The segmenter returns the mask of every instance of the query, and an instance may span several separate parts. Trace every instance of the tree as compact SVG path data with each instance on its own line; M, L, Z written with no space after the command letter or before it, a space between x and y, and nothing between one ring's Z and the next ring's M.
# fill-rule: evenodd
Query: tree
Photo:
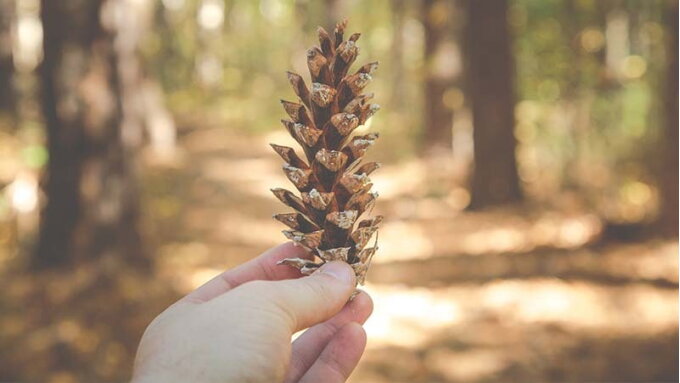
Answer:
M515 154L516 142L514 135L514 114L515 98L513 86L514 68L509 27L507 19L508 7L508 0L493 0L485 1L467 0L468 18L465 36L466 41L468 90L472 105L473 118L474 162L470 208L474 209L520 201L522 196L519 184Z
M390 95L390 104L394 108L400 110L404 105L405 96L404 75L404 20L406 11L405 6L405 0L392 0L390 4L392 11L391 17L392 27L392 43L390 49L390 62L393 67L391 71L392 77L392 91Z
M39 241L34 259L35 267L50 267L70 264L80 260L105 256L124 257L146 265L148 260L143 254L139 230L139 206L135 173L135 150L142 135L137 85L140 76L136 53L139 25L135 23L135 12L128 7L131 3L125 0L41 0L41 15L44 32L44 58L41 69L43 111L47 130L47 144L50 157L45 176L45 191L47 203L42 213Z
M453 2L438 0L422 0L421 15L424 28L424 117L424 147L428 149L441 148L452 150L452 138L453 110L445 104L445 93L452 85L454 79L460 72L454 66L457 52L451 52L449 48L456 47L453 43L453 33L451 19Z
M324 0L324 13L325 21L324 26L331 34L336 24L336 23L340 22L343 18L341 14L341 0Z
M16 97L14 83L14 70L12 45L13 26L15 15L15 7L14 0L0 0L0 118L4 114L12 117L16 111Z
M678 106L678 25L678 2L674 1L666 13L667 56L666 73L667 79L663 97L665 110L665 123L662 155L664 156L662 163L664 171L660 176L661 211L658 222L660 231L663 235L678 237L678 200L679 196L678 185L678 159L679 155L678 146L679 133Z

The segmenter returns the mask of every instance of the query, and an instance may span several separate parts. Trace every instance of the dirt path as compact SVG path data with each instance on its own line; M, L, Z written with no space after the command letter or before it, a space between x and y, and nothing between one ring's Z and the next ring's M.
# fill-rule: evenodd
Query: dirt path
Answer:
M446 176L450 170L437 168L429 172L425 162L410 161L384 166L372 179L381 196L375 212L389 217L380 231L380 247L364 288L374 297L375 311L366 325L369 340L366 355L351 380L358 383L492 382L677 381L678 243L665 241L605 245L596 242L602 225L596 216L583 211L549 211L525 206L478 213L462 212L468 193ZM175 161L160 163L149 154L143 174L146 237L156 249L157 267L152 274L107 256L64 270L36 273L7 261L0 265L0 381L35 381L55 383L127 381L140 336L151 319L179 297L225 269L240 264L283 240L281 225L270 216L285 210L268 189L289 184L280 171L280 161L268 148L267 142L287 143L284 134L248 137L217 128L195 131L182 135Z
M412 185L429 181L420 162L409 162L382 168L374 183L382 195L377 211L390 217L380 234L380 250L366 288L374 296L377 310L367 325L369 344L366 357L352 378L356 382L619 381L677 381L677 243L657 241L640 244L593 246L601 223L589 213L576 213L508 210L476 214L460 212L460 192L436 199L423 195ZM274 186L289 186L280 171L279 159L268 150L267 141L283 142L284 136L246 138L217 129L195 132L183 138L184 160L181 170L164 169L154 173L151 185L153 222L160 244L161 266L182 291L197 285L223 269L237 264L282 241L281 226L269 217L282 208L267 190Z

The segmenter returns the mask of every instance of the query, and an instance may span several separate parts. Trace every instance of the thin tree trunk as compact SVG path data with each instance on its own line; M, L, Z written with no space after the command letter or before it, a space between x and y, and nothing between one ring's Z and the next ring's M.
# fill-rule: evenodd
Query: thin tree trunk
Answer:
M45 190L47 202L42 214L39 242L34 260L35 267L51 267L71 264L80 260L105 256L125 258L148 266L148 259L143 255L139 230L139 211L135 171L135 149L141 137L141 125L137 106L135 85L140 77L135 54L138 29L129 18L114 17L114 13L123 14L130 11L127 0L94 0L88 1L66 0L41 0L41 14L44 31L44 58L41 70L41 78L43 89L43 110L47 128L47 142L50 158L45 176Z
M423 145L426 150L438 149L452 150L452 138L453 110L445 105L444 98L445 92L452 86L452 72L445 70L441 73L443 68L440 67L438 57L442 43L452 36L446 36L451 33L450 22L451 15L450 8L453 4L438 0L422 0L421 16L424 28L424 66L425 70L424 89L424 130Z
M678 145L679 134L678 105L678 64L678 2L674 1L666 12L666 27L668 39L667 47L667 76L664 99L665 103L665 124L663 153L664 157L663 166L664 171L660 175L661 209L658 224L661 233L667 236L678 237L678 192L679 173L678 160L679 156Z
M612 80L607 68L607 52L608 48L606 43L604 43L601 48L594 54L597 61L599 74L597 83L595 84L597 87L596 92L602 92L608 90L612 85ZM607 16L611 10L612 4L607 1L597 1L595 4L595 10L597 23L596 24L604 34L606 32L607 20Z
M14 0L0 0L0 116L5 115L11 118L15 117L16 109L16 94L14 82L14 78L15 70L13 62L13 25L16 17Z
M392 40L390 58L390 63L394 66L391 72L392 80L391 104L394 109L401 109L404 105L404 82L404 35L405 0L391 0L392 16Z
M514 71L509 25L507 20L508 2L504 0L492 0L484 1L468 0L467 7L469 13L466 31L466 42L468 57L467 71L469 91L473 110L474 167L470 208L474 209L520 201L522 196L519 184L515 154L516 142L514 135L514 114L515 98L513 85Z
M568 140L565 144L572 148L562 168L562 185L564 189L579 190L579 180L573 176L574 170L582 159L584 138L588 139L587 128L585 121L588 117L583 115L584 109L584 99L582 95L582 80L581 76L583 65L583 59L579 39L579 35L582 28L576 2L575 0L564 0L561 15L561 22L565 45L570 47L569 61L573 64L568 67L568 77L564 82L561 102L569 133Z
M341 0L325 0L324 14L325 18L325 27L331 34L337 22L341 21L344 16L340 14L341 12Z

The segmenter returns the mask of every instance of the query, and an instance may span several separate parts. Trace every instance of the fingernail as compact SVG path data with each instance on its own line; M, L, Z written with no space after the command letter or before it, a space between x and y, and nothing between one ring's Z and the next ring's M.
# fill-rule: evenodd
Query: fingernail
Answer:
M343 262L335 261L333 262L329 262L325 264L320 268L320 272L326 274L330 275L339 280L347 284L354 284L354 273L351 267Z

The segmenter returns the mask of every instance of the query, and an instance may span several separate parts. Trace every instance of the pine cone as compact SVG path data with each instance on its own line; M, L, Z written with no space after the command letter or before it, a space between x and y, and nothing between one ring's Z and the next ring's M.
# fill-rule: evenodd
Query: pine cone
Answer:
M288 71L288 78L301 102L281 101L291 120L282 120L284 126L303 149L306 161L299 157L293 148L270 144L285 161L283 169L288 178L300 192L300 197L287 190L279 188L271 189L276 197L296 212L273 216L293 230L283 230L285 236L312 253L319 261L294 258L282 260L280 264L296 267L305 275L311 274L325 262L339 260L346 262L352 266L356 274L358 284L363 284L370 262L377 248L377 229L383 217L377 216L359 221L361 216L373 207L378 193L370 192L372 184L368 176L381 165L375 162L361 163L366 150L379 138L377 133L351 137L351 132L364 123L379 109L379 105L369 103L374 95L361 93L371 79L371 75L378 65L377 61L360 67L356 73L347 74L359 51L356 42L360 37L359 33L352 34L345 42L343 36L347 21L337 23L333 38L322 27L318 28L320 46L307 50L307 60L312 82L310 91L300 75ZM375 232L376 240L372 247L366 247Z

